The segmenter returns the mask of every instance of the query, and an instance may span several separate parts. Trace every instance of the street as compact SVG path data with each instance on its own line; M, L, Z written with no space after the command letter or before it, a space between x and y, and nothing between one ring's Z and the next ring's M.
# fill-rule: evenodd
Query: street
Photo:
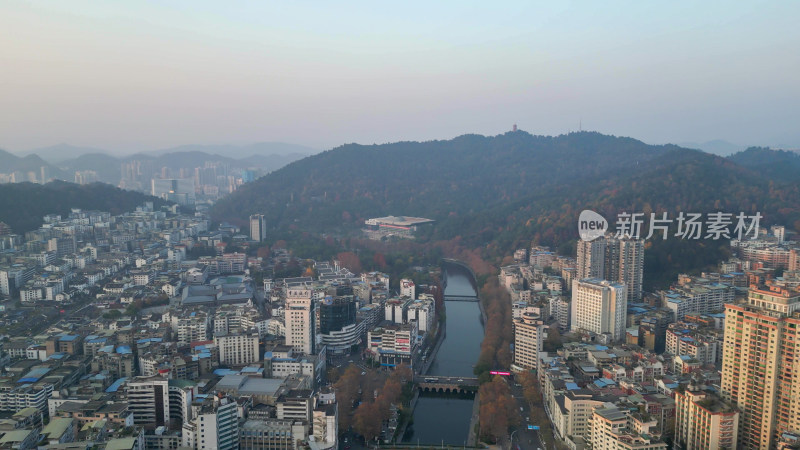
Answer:
M535 450L540 449L545 450L545 445L541 441L538 430L528 430L530 412L530 408L524 398L522 386L516 386L512 379L507 379L512 393L518 406L517 407L523 409L520 413L522 417L522 421L521 425L511 432L511 448L514 449Z

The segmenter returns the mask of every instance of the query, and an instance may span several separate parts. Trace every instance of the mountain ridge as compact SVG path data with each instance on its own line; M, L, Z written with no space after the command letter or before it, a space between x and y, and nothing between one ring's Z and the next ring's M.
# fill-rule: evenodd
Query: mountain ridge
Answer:
M211 207L212 218L246 225L248 214L264 213L274 240L297 231L337 236L357 236L365 218L389 215L421 216L436 220L436 225L420 230L417 240L421 242L456 242L468 249L480 249L485 256L497 261L517 248L526 247L533 243L551 246L564 254L573 254L577 238L577 217L582 209L592 209L604 215L612 223L619 212L667 212L673 220L679 212L707 214L714 211L763 213L763 225L779 223L800 228L800 192L797 183L770 179L732 159L671 145L647 145L635 139L582 132L558 136L539 136L518 132L492 136L465 135L446 141L406 142L367 146L347 144L298 161L246 185ZM667 285L680 272L709 268L730 253L727 241L690 242L672 238L664 242L652 240L648 258L649 287Z

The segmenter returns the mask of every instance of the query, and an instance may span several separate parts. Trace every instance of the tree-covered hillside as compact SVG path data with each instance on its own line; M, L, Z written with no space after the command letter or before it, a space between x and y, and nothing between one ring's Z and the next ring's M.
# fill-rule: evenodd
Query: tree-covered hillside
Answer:
M574 254L578 216L583 209L593 209L606 217L613 224L619 212L666 213L674 219L678 213L742 212L763 214L762 226L779 222L797 230L800 226L800 192L796 183L765 177L758 171L737 165L734 160L673 146L649 146L637 140L584 132L555 137L533 136L522 131L493 137L469 135L448 141L408 142L375 146L348 145L301 160L260 179L219 202L212 210L215 219L244 221L250 213L264 213L276 238L291 230L348 235L359 229L365 218L386 215L407 215L427 217L438 221L419 236L418 242L457 242L466 249L479 249L486 257L497 262L514 249L536 243L555 247L565 254ZM685 241L675 238L664 241L648 241L646 269L649 286L667 284L679 271L698 270L712 265L728 254L728 241Z
M43 215L52 214L67 215L71 208L106 211L117 214L133 210L146 201L153 201L155 206L159 207L169 203L164 200L136 192L123 190L107 184L97 183L82 185L58 181L43 185L28 183L21 183L0 185L0 221L9 225L15 233L20 234L41 227Z
M782 181L800 181L800 153L794 151L778 150L760 147L752 147L727 157L732 161L740 165L758 173L765 178Z
M275 227L293 225L316 231L351 227L370 217L385 215L405 215L429 217L440 221L449 217L478 212L497 203L512 201L544 187L567 183L643 163L664 153L668 147L650 146L634 139L600 135L596 133L575 133L558 137L534 136L524 132L514 132L492 137L466 135L448 141L408 142L368 146L350 144L303 159L243 187L214 206L213 213L216 218L244 220L251 213L263 213Z

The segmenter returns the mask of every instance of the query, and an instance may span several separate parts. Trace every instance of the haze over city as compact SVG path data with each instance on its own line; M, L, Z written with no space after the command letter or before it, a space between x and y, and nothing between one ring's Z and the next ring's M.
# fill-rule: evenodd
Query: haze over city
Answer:
M740 146L800 147L800 136L794 123L800 114L800 86L795 80L800 64L800 35L795 28L800 6L793 2L569 2L447 3L413 2L397 5L360 2L344 5L250 2L234 5L205 1L175 3L10 1L1 4L0 97L9 107L0 112L0 148L17 152L61 143L105 149L122 154L188 144L244 144L266 141L291 142L322 150L348 142L379 143L407 140L447 139L465 133L499 134L517 124L531 133L556 135L582 128L657 143L699 143L720 138Z
M530 450L800 450L800 129L798 2L701 2L567 1L352 3L175 0L170 2L5 0L0 12L0 449L192 450L367 450L371 449Z

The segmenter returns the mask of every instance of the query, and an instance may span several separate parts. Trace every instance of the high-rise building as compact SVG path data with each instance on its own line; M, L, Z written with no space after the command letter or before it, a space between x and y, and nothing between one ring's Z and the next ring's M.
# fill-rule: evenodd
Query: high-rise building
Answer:
M800 347L800 292L769 284L761 286L752 285L749 290L747 304L725 304L725 325L721 390L722 397L738 407L741 418L738 428L738 446L745 449L770 449L775 448L781 434L800 431L800 371L796 370Z
M695 386L690 384L685 391L679 390L675 392L676 413L675 420L675 443L679 445L681 449L689 450L735 448L739 417L738 411L729 403L721 399L713 392L702 390Z
M289 288L287 294L285 313L286 333L286 345L290 346L297 352L309 355L315 353L315 341L314 304L312 300L312 291L308 289Z
M618 238L607 236L588 241L578 240L577 255L577 279L593 278L604 279L624 284L628 291L628 297L630 301L640 300L642 296L643 268L644 264L644 241L640 239L628 238Z
M135 424L155 427L160 426L170 426L170 416L169 412L170 404L168 380L157 376L151 377L138 377L128 382L126 390L128 401L128 408L133 415L133 419Z
M238 404L232 399L221 394L206 398L197 415L191 422L184 424L182 431L182 446L199 450L211 449L218 450L235 450L239 448Z
M248 331L235 331L229 334L214 335L214 342L219 350L220 364L235 366L242 366L260 361L259 340L259 332L254 328Z
M195 187L193 178L179 179L151 179L151 195L171 201L175 202L181 205L193 205L195 202Z
M582 280L573 280L572 298L571 331L582 330L597 334L608 333L615 341L624 339L626 324L627 292L626 285L604 280L590 278Z
M361 343L363 331L361 327L356 324L357 306L352 295L335 297L328 296L318 303L319 323L319 331L322 342L325 346L329 355L336 355L349 354L353 346Z
M542 350L545 326L539 315L527 312L522 314L521 318L514 320L514 360L513 369L521 371L525 370L536 369L538 374L539 364L539 354Z
M618 247L618 272L606 278L621 283L626 286L628 293L628 299L631 301L639 301L642 297L643 270L644 262L644 241L640 239L618 239L614 245ZM613 252L607 252L609 255Z
M601 237L591 241L578 240L577 249L577 279L596 278L604 278L604 276L606 242L605 238Z
M250 240L259 242L263 241L266 237L265 219L264 215L260 214L255 214L250 216Z

